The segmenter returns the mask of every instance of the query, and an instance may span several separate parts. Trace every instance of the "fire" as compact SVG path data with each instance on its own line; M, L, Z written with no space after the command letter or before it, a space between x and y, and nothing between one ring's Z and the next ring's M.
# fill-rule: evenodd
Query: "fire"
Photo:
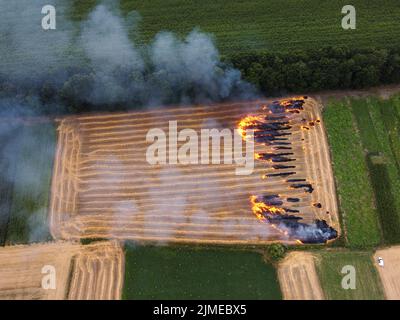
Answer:
M245 141L248 137L246 135L246 130L252 129L255 140L259 145L267 149L260 153L254 152L254 159L266 163L273 163L266 166L268 168L272 168L279 172L265 174L261 176L262 179L273 178L280 176L287 176L297 173L295 172L279 171L281 170L296 167L283 164L274 164L274 162L287 162L297 160L285 156L294 154L287 151L280 152L279 150L292 149L287 146L291 143L286 136L289 135L282 131L289 130L292 126L288 125L294 117L288 113L294 114L302 112L304 103L307 97L300 96L274 102L269 106L262 106L260 115L248 115L241 119L236 129ZM285 197L280 195L267 195L251 195L250 200L252 211L258 220L266 223L289 239L294 240L296 244L300 245L304 243L321 243L335 236L335 230L326 225L325 220L316 220L313 224L309 224L299 221L303 217L291 214L301 211L283 207ZM293 179L293 183L288 186L289 189L304 189L305 192L313 192L312 184L304 179ZM309 122L309 126L305 125L300 126L300 130L308 130L316 124L320 122L320 118L313 121ZM309 233L304 236L304 229ZM324 235L329 232L328 236ZM305 146L301 147L305 150Z
M279 102L280 105L283 106L289 106L293 104L293 102L298 101L303 101L304 103L305 98L302 96L297 96L299 97L294 97L287 99L285 99Z
M247 129L258 124L263 121L263 117L261 116L248 115L239 122L237 130L238 132L243 138L244 140L246 137L246 129Z
M268 220L267 219L264 214L268 214L273 215L283 214L285 212L284 209L279 208L274 206L267 205L267 204L263 202L258 200L256 196L252 196L251 195L250 200L252 204L252 210L253 212L260 221L266 222ZM284 230L273 223L269 225L281 233L285 236L289 237L289 232L286 230ZM299 241L301 240L295 240L297 241L295 242Z
M263 202L258 200L257 196L252 195L254 196L249 197L252 205L252 209L253 213L257 216L257 218L264 221L266 219L263 213L268 214L276 215L279 214L284 214L285 210L281 208L273 206L271 206Z

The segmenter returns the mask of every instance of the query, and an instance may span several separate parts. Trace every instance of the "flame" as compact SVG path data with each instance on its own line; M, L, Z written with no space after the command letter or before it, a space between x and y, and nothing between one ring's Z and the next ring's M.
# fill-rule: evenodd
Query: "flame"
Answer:
M270 205L259 199L259 197L255 195L251 195L250 200L253 214L257 217L257 219L263 222L269 222L270 226L287 237L291 237L289 231L282 227L278 224L269 219L274 216L285 215L286 213L285 209L276 206ZM256 132L259 131L258 126L266 122L266 114L273 114L273 111L269 109L265 104L261 108L264 112L260 115L248 115L241 119L237 126L237 130L244 140L246 139L246 130L250 128ZM279 101L279 105L285 108L285 112L292 113L299 113L299 110L290 108L296 101L304 101L306 97L300 96ZM272 162L272 159L264 160L262 154L256 152L253 157L257 160ZM296 244L302 244L301 240L296 239ZM268 175L262 175L261 178L266 179Z
M282 106L288 106L292 105L294 101L298 101L299 100L304 102L304 100L305 100L303 96L296 96L298 97L293 97L286 99L280 101L279 104Z
M263 202L258 200L257 196L252 195L250 199L252 206L252 210L255 215L260 221L264 222L268 221L267 220L264 214L264 213L272 215L277 215L284 214L285 210L281 208L273 206L267 205L267 204ZM290 235L288 231L281 228L277 225L273 223L268 224L279 232L283 234L284 236L289 237ZM298 244L303 244L301 240L295 238L295 242Z
M252 210L255 215L261 220L265 220L265 216L263 215L264 213L269 214L275 215L280 214L284 214L285 210L281 208L273 206L271 206L263 202L258 200L257 196L252 195L254 196L249 197L252 205Z
M263 121L263 117L262 116L248 115L239 122L237 130L238 132L242 137L244 140L246 137L246 129L250 128L249 127L257 125L258 123Z

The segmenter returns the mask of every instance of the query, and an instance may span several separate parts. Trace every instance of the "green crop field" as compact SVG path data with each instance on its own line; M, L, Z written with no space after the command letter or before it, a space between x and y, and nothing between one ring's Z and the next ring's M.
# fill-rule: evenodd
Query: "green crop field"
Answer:
M55 144L55 130L53 124L38 124L32 125L19 126L10 131L13 135L10 139L9 143L6 147L2 149L2 169L8 167L7 174L2 171L2 178L4 183L1 184L2 191L2 207L6 210L1 213L4 218L1 226L2 234L2 244L7 243L23 243L36 242L48 240L50 236L47 224L47 212L49 197L49 192L53 161Z
M349 244L358 247L374 245L378 243L379 234L381 229L381 242L388 244L400 243L400 195L398 191L400 187L400 115L399 111L400 101L398 96L388 100L381 100L377 98L359 99L353 99L346 103L332 103L325 109L324 116L332 152L334 172L336 177L341 210Z
M325 109L323 115L327 131L332 157L332 164L336 181L340 209L346 237L349 245L359 247L376 245L380 243L380 234L377 211L374 204L373 189L369 176L368 168L363 148L361 144L361 139L354 123L352 111L348 104L337 102L332 102Z
M294 49L313 48L329 45L347 45L351 47L368 47L372 46L383 47L399 46L400 40L400 2L396 0L367 1L363 0L355 0L350 3L356 7L357 17L357 30L342 30L341 23L342 15L341 10L349 1L339 0L324 1L316 0L249 0L245 1L233 0L228 2L221 0L150 0L146 1L130 0L121 0L120 9L125 14L134 10L141 15L142 19L139 24L140 30L139 34L135 34L133 29L130 30L132 37L143 43L151 40L157 32L162 30L173 31L180 35L185 35L196 27L215 36L217 45L223 54L229 54L267 49L285 51ZM88 13L98 1L94 0L86 1L75 0L71 13L72 20L79 21L86 18Z
M225 249L202 249L179 247L137 247L127 245L126 250L125 278L123 294L123 299L281 299L281 294L275 270L273 266L264 262L261 254L256 252L240 251Z
M7 235L7 229L10 217L12 202L12 196L15 171L15 161L12 161L9 155L14 149L12 145L10 145L10 139L12 142L12 137L18 134L18 127L3 122L0 126L0 200L0 245L4 245Z
M339 252L326 252L317 254L318 260L317 265L317 269L321 284L323 290L327 299L360 300L380 300L384 299L382 286L376 269L373 264L372 256L372 252L337 251ZM341 273L343 266L354 266L356 274L356 289L343 289L341 284L343 278L346 274Z
M388 101L384 101L376 99L364 99L351 101L352 109L361 138L365 153L375 197L375 201L379 216L383 234L383 241L388 244L400 243L400 195L398 191L400 188L400 137L399 133L400 125L400 118L396 108L399 105L397 97Z

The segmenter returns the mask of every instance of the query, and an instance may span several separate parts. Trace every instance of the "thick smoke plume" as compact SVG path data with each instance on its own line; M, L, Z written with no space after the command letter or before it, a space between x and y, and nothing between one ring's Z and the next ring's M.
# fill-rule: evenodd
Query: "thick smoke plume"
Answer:
M169 32L160 32L148 45L138 45L128 35L140 33L140 15L133 11L125 19L119 10L117 1L100 4L81 22L71 20L73 9L70 5L72 1L62 0L0 0L0 118L0 149L1 193L17 192L14 173L22 168L11 170L15 164L16 155L20 154L27 137L20 125L39 115L54 115L66 113L129 109L139 106L150 106L170 104L185 104L249 98L254 97L255 93L252 86L241 80L240 72L222 63L212 37L195 29L183 39ZM44 5L52 5L56 8L57 30L42 30L41 20L44 16L41 11ZM0 244L5 241L10 213L9 203L0 202ZM46 232L35 218L27 222L30 230L30 241L40 240ZM28 168L22 169L28 172L41 172L40 163L31 160ZM31 134L30 138L33 145L40 137ZM35 177L44 183L47 177Z
M36 110L48 113L67 111L72 112L98 110L103 108L112 109L152 105L181 104L216 101L253 97L254 93L252 86L241 80L240 72L222 63L212 37L195 29L183 39L169 32L160 32L148 45L138 45L128 36L128 30L136 34L140 32L140 16L136 13L129 14L127 19L123 18L117 7L101 4L94 8L84 22L71 22L66 18L71 15L71 10L65 1L50 1L57 11L57 30L43 30L41 26L41 9L48 1L21 0L14 2L0 0L0 44L1 48L0 77L0 93L3 98L17 98L34 105ZM67 106L66 110L59 110L61 105Z

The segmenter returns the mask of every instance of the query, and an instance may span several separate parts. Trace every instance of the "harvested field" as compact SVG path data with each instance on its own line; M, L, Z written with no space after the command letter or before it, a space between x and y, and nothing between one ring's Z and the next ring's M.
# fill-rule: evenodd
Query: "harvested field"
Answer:
M294 167L290 169L276 169L271 164L256 157L254 173L247 175L236 175L234 170L240 166L234 164L160 164L150 165L146 160L146 151L151 143L146 141L146 135L150 129L159 128L168 133L169 121L177 121L178 131L187 127L199 133L201 129L236 130L239 123L249 115L266 115L265 102L253 102L190 107L155 109L149 111L68 117L61 120L58 130L58 141L53 178L50 212L50 225L53 237L59 239L101 238L198 243L246 244L296 240L289 234L272 225L258 221L252 213L252 197L265 194L282 195L284 208L302 218L302 222L310 224L317 219L325 221L339 232L337 205L328 149L320 112L320 107L313 99L307 99L303 111L283 113L290 123L289 134L277 140L273 146L262 143L255 143L256 153L277 152L278 146L287 148L294 161L286 163ZM296 188L287 179L301 179L312 185L312 191L301 185ZM291 175L284 178L282 174Z
M375 264L379 274L383 286L386 299L393 300L400 300L400 247L396 246L386 249L378 250L374 256ZM384 261L384 267L379 267L376 261L378 257L382 257Z
M69 300L117 300L121 298L124 275L124 255L120 245L116 242L101 242L97 244L85 246L73 259L73 272L68 297Z
M301 252L292 252L279 264L278 271L278 276L283 296L285 300L324 300L324 295L319 280L315 265L315 258L311 253Z
M68 277L70 270L70 262L72 258L79 250L79 245L68 243L40 244L22 246L12 246L0 248L0 299L23 299L32 300L41 299L66 299ZM45 276L41 272L44 265L49 265L54 266L56 273L56 290L48 290L42 289L42 278Z
M112 242L101 242L85 246L78 244L66 242L56 243L12 246L0 248L0 300L9 299L44 300L49 299L53 300L72 299L120 299L122 287L124 262L122 250L118 243ZM55 267L56 283L56 289L42 289L42 278L47 275L42 273L43 266L51 266ZM80 281L78 286L76 280Z

